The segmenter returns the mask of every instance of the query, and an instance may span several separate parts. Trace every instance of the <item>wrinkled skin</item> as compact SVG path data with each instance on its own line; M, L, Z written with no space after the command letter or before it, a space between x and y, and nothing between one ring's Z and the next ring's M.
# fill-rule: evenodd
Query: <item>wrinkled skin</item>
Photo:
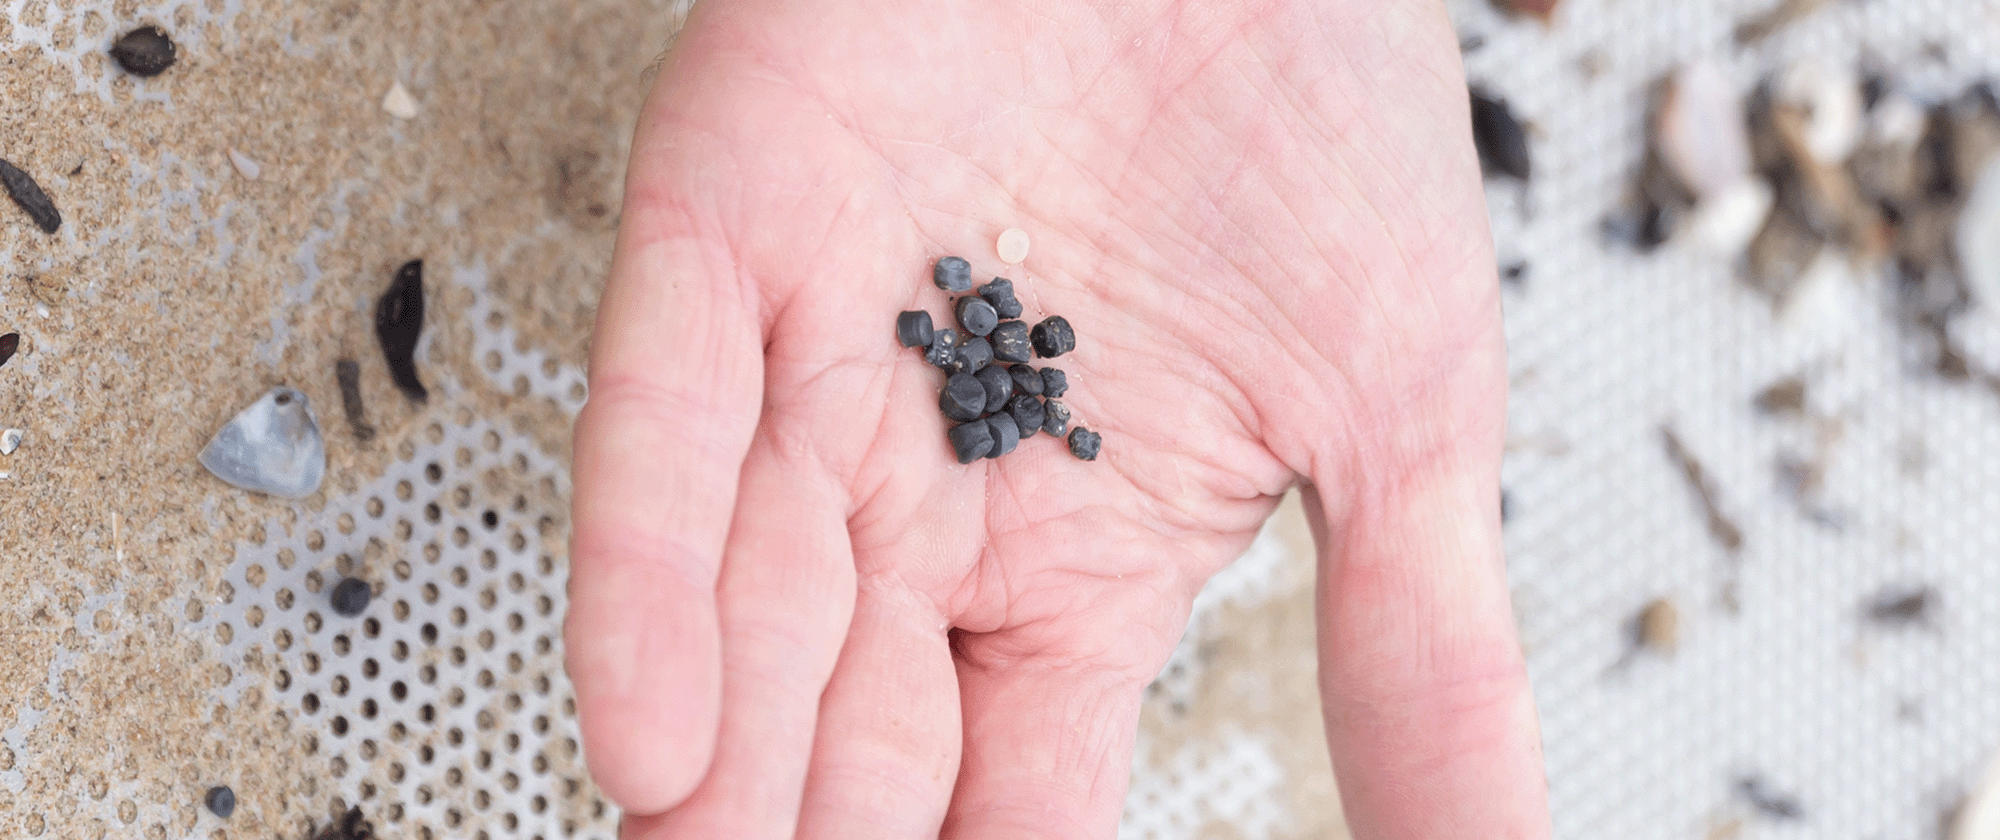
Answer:
M1305 482L1321 548L1321 674L1330 739L1350 824L1359 838L1543 837L1547 831L1535 722L1507 604L1498 541L1496 480L1506 390L1497 291L1454 36L1435 2L1057 2L714 0L697 8L664 63L637 130L617 251L593 347L590 402L579 421L568 656L594 778L627 810L626 836L656 838L1111 838L1123 803L1141 691L1167 658L1203 581L1243 550L1286 489ZM936 405L942 377L892 338L898 310L950 311L928 274L938 255L968 256L979 281L1002 272L993 238L1012 225L1034 235L1032 254L1013 276L1030 320L1061 313L1076 327L1077 350L1063 358L1076 422L1103 433L1104 456L1085 464L1048 436L1030 438L1005 460L956 465Z

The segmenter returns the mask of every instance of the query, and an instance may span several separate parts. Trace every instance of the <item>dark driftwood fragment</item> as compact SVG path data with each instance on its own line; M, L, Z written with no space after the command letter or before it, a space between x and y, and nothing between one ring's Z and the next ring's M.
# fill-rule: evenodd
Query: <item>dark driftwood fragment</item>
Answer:
M0 183L14 202L24 210L43 232L53 234L60 228L62 220L59 212L47 194L35 180L10 162L0 158Z
M342 398L344 412L351 429L357 440L364 442L372 440L377 431L366 421L364 407L360 390L360 367L354 359L343 358L336 362L336 375Z

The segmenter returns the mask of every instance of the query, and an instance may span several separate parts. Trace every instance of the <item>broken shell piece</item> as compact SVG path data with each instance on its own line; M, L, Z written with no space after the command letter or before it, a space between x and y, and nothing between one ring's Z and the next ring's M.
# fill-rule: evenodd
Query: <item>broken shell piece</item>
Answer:
M384 111L394 117L406 120L414 118L418 112L418 106L412 95L398 80L394 82L382 99L381 106Z
M234 168L245 178L251 180L258 180L261 174L261 166L253 159L233 148L228 148L227 154Z
M326 464L324 442L306 396L293 388L276 387L238 414L220 430L199 454L200 463L222 480L243 489L291 498L302 498L314 492L322 481Z
M1771 187L1759 178L1742 178L1731 187L1706 197L1698 203L1689 219L1687 230L1699 246L1717 255L1734 255L1740 253L1759 232L1772 208L1774 197Z
M1992 306L2000 306L2000 157L1995 157L1977 177L1958 218L1955 231L1955 249L1966 281L1976 302Z
M1861 137L1863 105L1860 81L1853 69L1832 69L1815 61L1806 60L1794 63L1777 76L1774 93L1781 106L1799 109L1803 113L1801 139L1805 151L1820 164L1836 165L1845 161L1853 152Z
M1655 121L1656 143L1663 159L1698 200L1724 192L1751 175L1753 161L1741 97L1731 79L1713 62L1697 61L1683 66L1669 78Z
M1678 613L1670 599L1658 598L1647 604L1637 616L1635 622L1635 641L1642 647L1670 655L1676 651L1679 638Z
M0 455L10 455L18 448L24 436L24 429L10 428L0 432Z

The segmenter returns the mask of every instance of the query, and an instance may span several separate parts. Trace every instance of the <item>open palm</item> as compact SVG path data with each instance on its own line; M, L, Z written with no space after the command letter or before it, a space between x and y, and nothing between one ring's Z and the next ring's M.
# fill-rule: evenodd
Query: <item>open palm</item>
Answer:
M591 400L577 426L574 574L566 640L593 774L628 812L627 835L683 838L1109 837L1122 804L1141 690L1173 648L1200 584L1243 549L1286 488L1309 481L1322 550L1321 681L1350 821L1360 837L1525 837L1545 834L1535 729L1499 566L1494 482L1505 391L1496 294L1453 37L1434 2L1094 3L732 0L700 6L666 60L637 132L616 259L594 339ZM1061 358L1075 420L1104 434L1104 456L1087 464L1042 434L1003 459L956 464L936 404L942 375L892 340L895 313L920 307L950 321L928 267L947 253L1014 280L1030 319L1060 313L1076 326L1078 350ZM1003 273L991 242L1007 226L1034 234L1029 261Z

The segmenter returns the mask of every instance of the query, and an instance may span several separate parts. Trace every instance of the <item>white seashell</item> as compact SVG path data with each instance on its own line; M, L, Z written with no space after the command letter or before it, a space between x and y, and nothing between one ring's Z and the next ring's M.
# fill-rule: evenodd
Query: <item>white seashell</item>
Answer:
M382 109L393 117L406 120L414 118L418 112L418 105L411 94L398 80L394 82L383 98L381 104Z
M0 455L11 455L20 445L24 436L24 429L11 428L0 431Z
M243 489L298 499L313 493L321 483L326 465L324 442L306 395L291 388L277 387L238 414L216 434L199 455L200 463L222 480Z
M1687 229L1694 242L1703 249L1717 255L1732 256L1742 252L1761 229L1773 206L1774 196L1772 188L1761 179L1745 177L1726 189L1702 199L1692 211Z
M1672 170L1700 200L1728 190L1751 175L1753 161L1743 105L1735 85L1719 66L1710 61L1698 61L1682 66L1671 78L1655 124L1657 147Z
M234 168L245 178L251 180L258 180L261 174L261 166L253 159L233 148L228 148L227 153Z
M1816 61L1804 60L1790 65L1779 76L1774 87L1775 98L1782 104L1800 109L1806 114L1802 139L1808 154L1823 165L1838 165L1851 156L1861 137L1863 122L1863 106L1859 78L1852 69L1832 69Z

